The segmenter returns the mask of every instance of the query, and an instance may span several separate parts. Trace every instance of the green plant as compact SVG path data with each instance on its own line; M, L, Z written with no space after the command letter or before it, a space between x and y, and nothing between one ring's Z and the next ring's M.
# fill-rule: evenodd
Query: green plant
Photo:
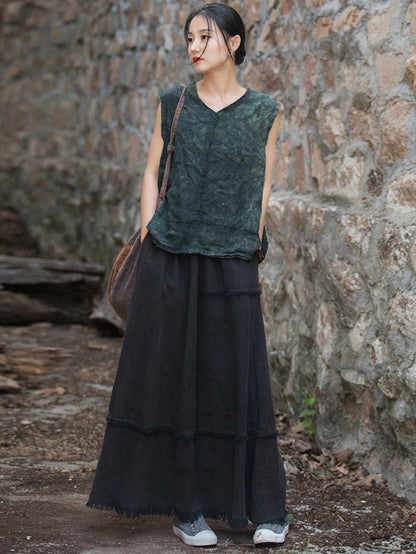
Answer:
M294 523L295 519L293 514L292 513L288 513L287 515L287 519L289 523Z
M315 423L316 419L316 410L314 409L315 401L315 397L308 397L303 400L303 403L307 405L302 411L299 416L302 425L305 430L311 435L316 435L316 427Z

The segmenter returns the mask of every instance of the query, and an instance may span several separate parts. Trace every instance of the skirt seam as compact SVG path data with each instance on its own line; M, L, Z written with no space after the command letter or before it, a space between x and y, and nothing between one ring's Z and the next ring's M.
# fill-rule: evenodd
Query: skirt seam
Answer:
M106 420L108 424L131 428L142 433L147 434L158 432L168 432L174 434L177 439L194 440L198 437L203 436L212 436L218 438L232 439L235 441L245 441L251 438L261 438L266 439L278 437L278 431L276 430L267 433L263 432L231 433L220 432L205 430L199 430L192 433L186 432L166 426L160 426L143 427L129 421L108 416L107 416Z
M261 293L260 289L238 289L234 290L229 290L198 290L198 295L201 296L239 296L243 295L254 296L259 296Z

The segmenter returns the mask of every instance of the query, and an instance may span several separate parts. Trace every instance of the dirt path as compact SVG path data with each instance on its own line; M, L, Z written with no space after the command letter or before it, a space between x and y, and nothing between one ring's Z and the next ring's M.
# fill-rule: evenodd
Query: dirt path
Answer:
M91 328L80 326L54 326L47 323L23 328L0 327L0 342L5 345L5 353L35 351L38 347L59 349L38 366L38 374L28 374L26 379L18 381L26 388L19 394L0 394L0 459L1 489L0 552L61 553L196 553L194 548L184 546L171 532L171 518L148 516L129 520L109 512L99 512L85 507L105 426L105 418L121 342L120 338L104 338ZM282 413L277 418L282 449L288 468L294 471L288 478L288 509L294 519L285 545L277 549L261 548L262 552L305 552L310 540L309 553L381 553L416 552L416 509L390 494L383 484L367 478L357 464L329 457L308 446L309 439ZM218 546L205 552L247 553L256 551L251 541L253 529L230 531L224 523L213 521L212 525L219 538ZM31 362L21 354L19 364Z

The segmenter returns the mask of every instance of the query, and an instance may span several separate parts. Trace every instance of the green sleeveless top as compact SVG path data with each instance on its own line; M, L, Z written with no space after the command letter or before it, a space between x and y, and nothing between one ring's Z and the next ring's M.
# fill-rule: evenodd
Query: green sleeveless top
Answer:
M265 173L265 147L270 129L281 106L265 94L248 89L238 100L217 112L213 111L199 98L195 83L187 86L184 105L178 122L166 197L162 205L156 212L147 227L155 244L165 250L176 253L194 253L218 257L238 257L251 260L260 246L264 255L267 249L267 240L265 231L261 242L258 235ZM164 142L159 174L159 190L162 182L172 120L181 91L181 86L175 86L161 93L162 135Z

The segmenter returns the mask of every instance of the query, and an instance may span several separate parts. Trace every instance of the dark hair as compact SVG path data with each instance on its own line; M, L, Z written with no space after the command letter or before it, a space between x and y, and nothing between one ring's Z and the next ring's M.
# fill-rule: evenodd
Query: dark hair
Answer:
M184 26L184 35L187 42L190 23L198 15L205 17L209 28L210 21L214 22L222 33L229 52L231 53L228 44L228 38L236 35L240 35L241 41L240 45L235 54L235 64L240 65L244 60L246 54L245 47L245 29L243 21L238 12L231 7L220 3L209 3L200 8L193 11L188 16Z

